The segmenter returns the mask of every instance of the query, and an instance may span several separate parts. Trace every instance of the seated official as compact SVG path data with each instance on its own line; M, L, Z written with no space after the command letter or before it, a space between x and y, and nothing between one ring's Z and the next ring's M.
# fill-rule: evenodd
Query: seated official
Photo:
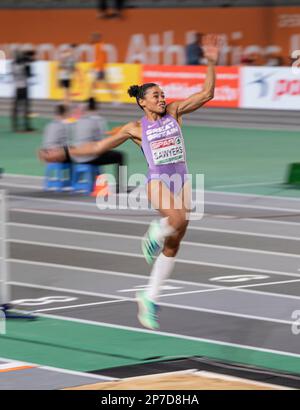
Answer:
M67 147L69 143L69 138L70 126L67 122L68 112L67 107L61 104L55 107L55 117L45 128L42 142L42 146L38 153L40 159L46 162L70 162L71 160L69 156ZM59 150L62 150L63 154L53 161L53 157L51 155L51 150Z
M124 187L124 181L120 181L120 176L119 167L125 165L126 165L125 154L120 151L115 150L111 150L104 152L99 155L98 153L86 155L81 153L81 147L85 147L86 145L105 138L106 134L111 134L114 132L107 132L107 124L104 118L99 115L98 116L96 103L94 99L90 98L87 103L85 112L83 116L71 126L72 132L72 141L69 145L73 148L68 149L68 146L54 147L39 157L48 162L64 162L70 160L70 157L73 163L80 163L100 166L104 165L117 164L116 181L116 192L117 192ZM68 154L70 150L71 155Z
M97 105L94 99L90 98L87 102L85 113L77 122L72 125L72 141L71 145L76 148L82 145L90 142L99 141L105 137L108 130L107 121L97 113ZM91 155L79 156L71 155L72 162L101 166L113 164L116 164L116 170L115 174L116 180L116 189L118 193L120 185L120 174L119 167L126 164L125 158L125 154L117 150L111 150L99 155Z

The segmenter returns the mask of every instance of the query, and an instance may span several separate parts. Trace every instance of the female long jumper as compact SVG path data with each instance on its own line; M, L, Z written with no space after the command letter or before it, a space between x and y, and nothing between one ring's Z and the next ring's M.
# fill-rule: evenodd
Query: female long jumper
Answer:
M128 123L121 128L116 134L101 141L88 143L76 148L70 148L70 154L78 155L100 154L118 146L130 139L142 148L144 154L148 164L147 187L148 198L154 208L158 209L162 217L160 220L152 222L142 242L143 253L148 263L152 263L156 255L157 257L151 271L148 289L137 293L137 300L139 307L138 318L142 325L151 329L159 329L157 314L157 302L162 285L174 269L175 258L188 225L189 201L191 189L187 176L184 141L181 131L182 116L198 109L214 97L215 79L215 65L217 61L219 49L217 36L209 35L204 40L205 56L208 62L206 78L202 91L194 94L185 100L173 102L167 105L163 90L157 85L153 83L148 83L141 86L131 86L128 92L131 97L135 97L138 105L145 113L141 120ZM178 183L174 184L171 177L176 174Z

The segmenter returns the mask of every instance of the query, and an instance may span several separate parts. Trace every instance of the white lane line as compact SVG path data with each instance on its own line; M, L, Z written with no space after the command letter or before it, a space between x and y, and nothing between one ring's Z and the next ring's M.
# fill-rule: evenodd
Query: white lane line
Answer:
M116 303L124 302L124 299L119 299L121 300L116 300L100 302L96 302L83 304L66 306L62 307L51 308L45 309L35 310L32 312L33 314L41 312L52 311L63 310L67 309L71 309L83 307L87 307L100 305Z
M0 186L3 187L23 188L27 188L37 190L38 192L42 192L41 191L42 186L32 185L30 185L26 184L26 185L14 183L0 181Z
M221 195L226 196L246 197L255 198L266 199L270 200L275 199L281 200L282 202L287 201L299 201L300 198L291 197L287 196L281 196L271 195L273 196L258 194L252 194L244 193L230 192L214 191L213 188L227 187L232 186L243 186L260 185L264 185L267 183L261 182L260 183L238 184L218 186L212 187L212 189L207 189L205 192L208 194L215 194L219 196ZM42 187L44 177L38 176L32 176L16 174L4 173L3 176L4 177L20 179L32 179L40 181ZM282 181L275 181L273 182L267 182L268 185L282 183ZM27 187L31 188L33 185L27 185L21 184L20 187ZM199 190L193 188L193 192L198 192ZM35 184L34 188L42 188L36 185ZM232 202L235 203L237 202Z
M84 230L78 229L62 228L43 225L36 225L17 223L8 223L9 228L10 227L16 227L33 229L40 230L38 229L45 230L63 232L77 233L79 234L100 236L109 237L116 237L130 239L134 239L141 240L142 236L132 235L128 235L116 233L112 233L95 231ZM12 238L8 240L14 241L18 241L18 239L14 239Z
M138 221L135 219L117 218L108 215L107 217L99 212L100 213L96 215L86 214L79 214L80 210L76 210L74 213L70 210L67 214L67 212L52 210L40 210L34 209L18 208L14 207L9 210L22 213L29 213L34 215L36 214L45 215L58 216L62 216L72 218L85 219L109 221L114 221L128 223L136 224L149 225L150 222L146 221ZM134 218L141 217L145 217L144 215L139 215L141 216L135 214L130 217ZM151 217L154 214L150 214L146 216L147 217ZM129 217L131 215L125 215ZM85 212L84 210L80 212Z
M23 370L22 368L26 366L30 367L32 366L28 366L26 363L19 361L12 361L12 362L1 364L0 365L0 372L4 370Z
M249 288L256 287L260 287L265 285L265 283L254 284L223 287L216 285L200 282L194 282L170 279L166 282L172 285L180 284L181 285L188 285L197 287L205 287L211 289L234 291L260 295L273 296L280 298L289 299L299 300L300 296L289 295L285 294L270 292L265 292L260 290L256 291ZM141 275L121 272L102 270L90 269L67 265L54 264L50 263L19 260L11 259L10 261L14 263L18 263L22 265L27 264L35 266L44 266L56 269L60 268L73 271L75 270L85 272L93 273L102 274L110 276L116 276L144 279L147 283L150 277ZM84 294L94 296L99 296L98 293L79 291L75 291L75 293ZM21 286L26 286L25 282L8 282L11 284L18 284ZM291 281L279 281L278 284L290 282ZM72 289L65 289L71 291L72 293ZM300 275L294 275L298 277Z
M220 206L238 208L254 209L263 210L277 211L284 212L289 212L298 214L299 210L295 208L284 208L278 207L264 206L258 205L240 204L224 202L218 202L205 200L205 204Z
M100 375L76 371L49 366L44 366L36 363L26 362L21 362L25 365L32 366L37 368L55 372L63 373L78 376L85 378L90 378L100 380L109 380L107 381L114 380L120 380L118 379L106 376L102 376ZM15 360L10 359L1 357L0 358L1 361L5 361L13 365L14 365L15 361Z
M220 264L207 262L195 261L187 261L179 259L176 259L176 262L197 265L202 266L222 268L233 270L252 272L278 275L296 277L300 277L299 273L286 272L263 269L252 268L243 266L230 265L226 264ZM8 259L8 261L23 263L35 263L35 261L26 260L22 259L15 259L11 258L13 259ZM60 265L67 268L69 267L73 268L73 265ZM36 262L38 264L42 266L43 262ZM85 268L77 267L84 271ZM54 264L54 266L59 266L59 264ZM89 268L86 269L90 270Z
M116 381L120 379L116 378L115 378L107 376L95 374L95 375L91 373L85 372L74 371L67 369L63 369L54 367L44 366L42 365L39 367L45 370L67 374L78 376L85 378L98 379L96 380L102 381L106 381L104 380L111 381Z
M101 235L132 238L141 238L141 236L133 235L127 235L116 233L92 231L93 230L85 230L70 228L62 228L54 226L42 225L38 225L23 223L10 222L6 224L10 227L16 227L25 228L57 231L64 232L70 232L95 235ZM200 232L210 232L236 234L236 235L260 237L264 238L277 239L300 241L300 235L298 237L259 233L245 231L222 229L224 228L217 228L199 227L189 226L187 230L196 230ZM111 218L112 221L117 222L124 222L122 219L118 220L118 218ZM149 222L143 222L142 225L149 225ZM188 244L192 242L184 241ZM101 220L105 220L102 217Z
M56 243L48 242L43 242L45 243L35 241L16 239L9 239L8 242L18 244L18 243L23 244L46 247L51 247L63 249L74 250L112 254L142 258L145 257L143 255L132 252L124 252L108 250L100 248L92 248L80 246L66 245L61 245ZM290 253L270 251L265 251L257 249L253 249L221 245L215 245L182 241L181 244L189 247L206 248L224 250L228 250L243 253L243 252L264 255L276 256L292 258L296 259L300 259L300 255ZM175 259L179 262L187 263L196 265L197 261L181 259ZM132 238L133 239L140 239L140 237Z
M159 304L162 306L169 307L177 309L182 309L191 311L202 312L210 313L220 315L236 317L261 321L291 325L295 322L294 321L290 321L272 318L260 316L244 314L229 311L201 308L193 306L189 306L180 304L168 303L163 302ZM31 284L27 283L28 284L22 284L20 285L29 288L35 288L62 292L67 291L70 293L76 293L65 288L59 288L55 287ZM136 298L127 298L127 301L132 302L136 302ZM117 297L108 293L107 296L109 298L116 299ZM19 285L19 282L9 282L9 284L15 285ZM101 295L103 298L105 294L102 293ZM76 292L78 295L78 291Z
M27 175L21 174L8 173L4 173L3 176L3 178L8 177L8 178L27 179L34 179L42 181L44 180L44 177L42 176Z
M253 183L239 184L221 185L214 186L210 187L213 189L215 188L217 189L221 188L238 187L256 186L264 185L262 186L264 186L282 183L282 181L270 181L266 182L261 182ZM221 192L220 192L221 194L223 193Z
M93 202L83 201L73 201L68 199L64 200L56 199L36 198L28 196L14 195L9 195L9 199L10 198L18 199L20 202L20 199L27 200L33 202L52 203L68 205L74 205L81 206L83 205L89 207L93 207L100 212L97 207L95 199ZM139 210L145 212L145 210L147 210L151 211L151 209L146 208L140 209L136 208L138 209L134 209L134 211L138 211ZM127 208L119 208L122 210L130 210L130 208L125 207ZM1 187L1 182L0 185Z
M300 234L299 237L270 234L261 233L250 231L246 231L232 230L221 228L196 227L191 226L191 228L189 225L188 229L211 232L217 232L233 234L244 236L250 236L266 238L275 239L280 239L291 240L300 241Z
M217 340L205 338L201 338L190 336L169 332L147 330L147 329L122 325L113 324L104 322L99 322L88 320L81 319L77 318L72 318L65 316L61 316L45 314L41 314L40 316L45 317L61 320L71 321L76 323L87 324L103 327L107 327L115 329L127 330L137 332L151 334L155 334L160 336L164 336L200 342L208 343L216 345L240 348L245 350L249 350L255 353L258 351L265 353L267 353L289 357L300 358L300 354L292 353L279 350L263 348L254 346L246 345L235 343L225 342Z
M210 289L191 291L181 293L167 294L160 297L175 296L183 294L202 292L206 292L220 290L232 290L245 289L249 288L267 286L284 284L298 282L300 281L300 277L299 279L294 279L269 282L265 282L253 284L232 286L221 286L199 282L194 282L178 280L169 279L168 282L179 284L195 286L205 286L210 288ZM59 268L89 272L93 272L101 274L121 276L126 277L143 279L148 280L149 276L140 275L114 271L110 271L98 269L93 269L83 268L76 266L64 265L49 263L44 262L24 261L25 263L40 266L47 266L52 267L56 269ZM289 297L292 299L299 299L300 297L288 295L266 292L255 291L251 293L254 293L272 295L280 297ZM10 259L11 262L23 264L23 260L14 259ZM300 276L296 274L297 278Z
M241 289L249 287L274 285L291 283L300 282L300 279L296 279L294 280L283 281L271 282L262 283L258 284L246 285L233 286L229 288L227 287L222 287L211 289L206 289L196 290L181 292L173 293L163 294L159 297L178 296L188 294L201 293L218 291L222 290L226 290L227 291L232 290Z
M263 200L265 199L269 200L276 199L283 201L283 202L288 201L292 201L299 202L300 198L291 197L287 196L287 197L282 196L278 196L272 195L273 196L258 194L241 193L229 192L215 191L210 189L205 191L208 194L213 194L218 195L216 196L222 195L226 197L233 197L233 196L245 198L245 197L254 198L259 198ZM198 190L193 190L196 191Z
M123 256L129 256L136 257L141 259L143 258L144 260L144 256L140 254L128 252L113 251L109 250L104 250L100 248L87 248L89 247L84 248L79 246L63 245L47 242L49 243L44 243L32 241L20 240L10 240L7 242L18 244L18 243L23 244L38 246L45 247L51 247L60 249L64 249L81 251L85 251L95 253L104 253Z
M247 197L251 198L272 200L273 199L277 199L283 202L288 201L295 202L299 202L300 198L297 198L289 196L282 196L257 194L230 192L214 191L212 186L212 189L207 189L204 193L210 194L214 194L219 196L230 197L239 197L243 198ZM43 176L37 176L17 174L5 173L4 172L3 177L19 179L29 179L38 180L42 185L44 178ZM268 184L282 184L282 181L276 181L270 182L269 180ZM249 184L244 184L241 186L249 186L253 183ZM199 190L193 188L193 192L198 192ZM265 185L265 182L260 182L259 184ZM26 187L26 185L22 184L22 187ZM221 186L216 186L217 189ZM254 184L257 185L257 183ZM236 184L233 185L236 186ZM227 186L229 185L224 185Z
M289 283L298 282L299 280L300 279L296 279L294 280L281 281L271 282L267 282L254 284L248 285L243 285L235 287L235 286L231 288L233 289L241 289L241 290L245 288L267 286L281 284L285 284ZM274 296L279 295L279 294L270 292L257 291L259 292L257 293L268 295L272 295ZM283 296L286 297L294 299L296 298L296 299L300 298L300 297L296 296L280 294L282 297Z
M71 212L67 213L62 211L36 210L21 208L17 208L15 207L10 210L22 213L29 213L35 215L35 214L57 216L62 216L72 218L98 220L128 223L137 224L142 225L149 226L150 221L138 221L135 219L117 218L119 217L106 216L102 214L96 215L78 214L79 211ZM256 223L267 224L278 224L290 226L295 226L300 225L300 223L294 222L271 220L267 219L253 218L239 218L239 220L252 222ZM152 217L158 214L155 210L156 214L152 213L147 216L143 215L135 215L131 218L146 217ZM210 219L219 219L218 215L208 214L204 214ZM188 228L193 230L204 229L201 227L194 226L190 224ZM232 218L236 220L236 216ZM125 216L130 217L130 214Z
M124 297L106 293L92 292L79 290L75 290L67 288L63 288L51 286L40 285L22 282L14 281L9 281L8 284L14 286L29 288L37 289L41 289L55 291L62 293L70 293L80 295L99 297L108 298L114 299L118 301L130 301L134 300L134 298Z
M149 276L125 272L121 272L108 270L88 268L80 267L81 266L67 265L60 264L45 262L41 262L10 258L12 259L8 259L9 262L21 264L21 265L26 264L38 266L44 266L56 269L64 269L72 271L77 270L77 271L105 274L110 276L114 275L119 276L149 280ZM184 284L197 285L197 283L185 281L173 280L171 281ZM215 286L214 284L210 286ZM296 275L299 276L300 278L300 275Z
M142 279L146 282L150 281L148 275L144 275L122 272L107 270L78 267L78 266L56 264L52 263L29 261L24 260L10 259L9 262L11 262L23 265L24 264L36 266L42 266L51 268L56 269L63 269L73 271L101 274L112 276L127 277L135 279ZM284 294L252 290L247 288L264 286L266 284L264 282L262 283L243 285L222 287L222 289L233 290L239 290L246 293L261 294L268 296L274 296L283 298L296 299L300 299L300 296L288 295ZM186 281L174 279L168 279L167 283L171 285L187 285L197 287L203 287L220 289L220 286L208 283ZM278 284L288 282L290 281L278 281ZM300 276L299 274L291 275L299 278ZM275 275L280 275L280 273L276 272ZM282 275L284 276L288 276L290 275Z
M283 221L279 220L261 219L260 217L256 218L255 217L251 218L241 218L240 220L247 222L251 222L265 224L271 224L284 225L296 227L299 225L300 225L300 222L295 222Z
M246 289L253 287L263 286L286 283L291 283L300 281L300 279L295 280L283 281L265 283L248 285L242 285L227 287L207 284L195 283L184 282L184 284L190 284L194 286L205 287L209 289L204 289L188 291L177 293L172 293L162 294L160 297L176 296L181 295L196 293L201 293L219 291L236 291ZM57 288L55 289L61 291L63 290L68 292L82 295L86 295L100 297L107 297L107 294L86 291L80 290L75 290L68 288ZM290 299L295 299L299 301L300 297L294 296L290 297L289 295L280 294L255 291L249 291L246 293L258 294L258 295L262 294L268 296L272 296ZM29 284L25 282L9 281L8 284L16 286L25 287L41 288L41 286L37 284ZM43 289L54 290L54 288L42 285ZM132 300L132 298L121 298L120 296L120 301ZM174 282L178 283L178 281L168 280L167 283L173 284ZM124 274L120 274L113 272L114 275L125 276ZM144 276L145 282L150 279ZM118 299L118 296L114 295L112 296L116 299ZM95 271L98 273L103 273L99 271ZM111 273L105 273L109 275Z
M295 213L300 212L294 208L286 208L266 206L241 204L224 202L217 202L204 200L205 204L222 206L227 207L241 208L252 209L266 210L275 211L288 212ZM74 205L84 205L89 207L91 206L98 210L96 205L96 201L92 203L90 202L78 201L64 200L54 199L36 198L25 196L9 195L10 198L20 199L20 198L28 200L32 202L34 201L39 202L54 203L61 203L67 205L69 204ZM150 211L154 209L148 207L139 210L141 211L149 210ZM126 210L130 210L130 208L126 207L120 209ZM140 209L136 208L135 211Z

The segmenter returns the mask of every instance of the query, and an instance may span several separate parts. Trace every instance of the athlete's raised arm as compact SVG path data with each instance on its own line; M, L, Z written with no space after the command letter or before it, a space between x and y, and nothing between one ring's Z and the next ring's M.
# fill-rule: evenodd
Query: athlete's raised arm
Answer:
M204 55L208 62L207 72L205 82L202 91L199 92L192 95L186 99L181 101L177 101L169 104L167 108L167 111L176 118L180 117L181 115L191 113L199 108L214 97L215 81L215 64L217 63L219 51L218 41L218 37L215 35L206 35L203 40L204 50Z

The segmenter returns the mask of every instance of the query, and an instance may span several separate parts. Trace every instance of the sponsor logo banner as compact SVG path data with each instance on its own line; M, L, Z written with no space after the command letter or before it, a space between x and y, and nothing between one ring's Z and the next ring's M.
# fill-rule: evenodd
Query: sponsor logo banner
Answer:
M281 109L290 109L299 110L300 104L300 77L299 70L293 71L293 68L289 67L244 67L241 71L241 87L242 91L241 96L241 107L248 108Z
M164 90L168 102L172 101L185 99L193 94L201 91L205 82L207 68L203 66L171 66L149 65L143 65L143 83L151 82L158 83ZM217 77L216 81L215 96L213 100L206 104L207 106L226 107L238 107L239 103L239 71L238 67L216 67Z

